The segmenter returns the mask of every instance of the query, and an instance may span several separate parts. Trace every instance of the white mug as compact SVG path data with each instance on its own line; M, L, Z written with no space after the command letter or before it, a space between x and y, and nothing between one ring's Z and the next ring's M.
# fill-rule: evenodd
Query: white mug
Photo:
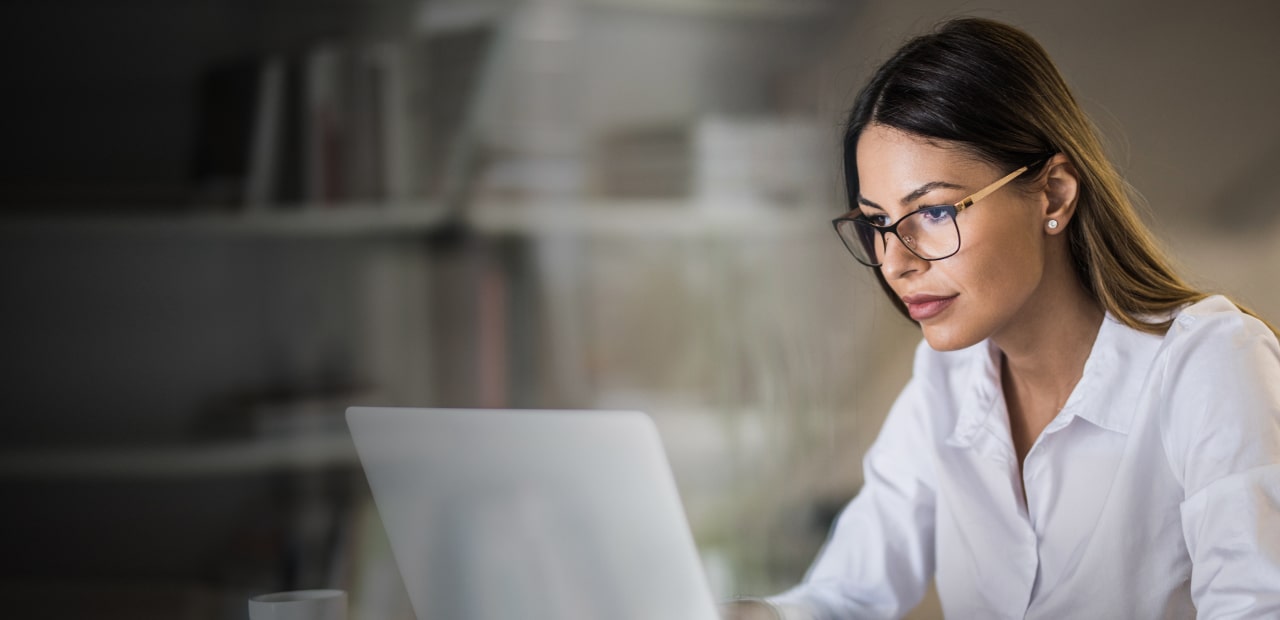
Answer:
M347 596L344 590L328 589L318 589L281 592L261 595L250 598L248 604L250 620L347 620Z

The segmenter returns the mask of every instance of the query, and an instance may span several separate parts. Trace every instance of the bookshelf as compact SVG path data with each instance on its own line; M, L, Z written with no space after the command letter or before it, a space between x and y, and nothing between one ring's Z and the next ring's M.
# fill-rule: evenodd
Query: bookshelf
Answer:
M79 4L86 17L69 26L85 49L123 50L86 62L71 51L17 77L18 118L34 118L29 136L74 136L33 151L29 168L46 159L84 185L43 178L5 197L19 210L0 217L0 256L26 268L9 288L8 324L35 327L13 342L9 410L39 413L0 456L0 480L38 507L107 490L140 499L119 511L122 524L98 530L105 541L126 548L140 530L174 548L148 550L154 556L220 543L219 530L287 515L285 530L303 532L311 507L342 502L360 467L342 429L284 437L238 434L225 420L271 389L301 396L354 382L385 390L389 404L473 406L486 396L510 407L579 396L583 324L594 319L583 296L583 255L616 239L663 249L781 242L792 248L829 235L829 207L808 194L750 205L698 196L691 182L653 183L651 174L628 186L650 192L639 198L594 181L611 160L626 176L659 160L661 173L693 179L695 125L704 113L760 113L777 102L771 88L738 86L713 96L700 71L749 80L782 69L777 50L744 60L748 73L669 60L683 50L728 63L753 40L782 29L776 22L809 22L825 14L832 1L588 0L578 5L576 41L562 41L535 27L560 24L556 10L514 26L507 17L539 2L343 0L314 7L272 0L260 5L186 2L156 8L137 20ZM439 45L424 56L402 58L432 77L411 100L417 115L381 126L380 138L351 148L395 160L388 136L417 131L412 156L380 174L342 162L344 191L317 190L308 181L325 163L278 130L300 107L286 108L289 76L328 71L332 51L383 54L385 43ZM234 166L208 169L205 185L192 192L187 161L201 138L198 83L211 67L247 56L255 62L236 78L275 94L240 94L250 123L277 124L274 143L241 130ZM228 579L210 578L209 557L172 562L174 573L220 589L229 582L278 589L319 585L282 569L264 577L270 548ZM484 174L504 164L541 173L547 160L580 166L582 184L560 194L537 184L486 186ZM538 113L602 105L582 98L586 84L624 100L621 111L588 119ZM649 55L617 34L675 43L646 71L615 70L610 63ZM67 32L59 0L30 19L0 11L33 32ZM538 124L548 120L579 142L547 155ZM47 534L16 560L42 561L41 543L65 546L59 536ZM62 103L44 118L44 96L100 102L84 109ZM627 141L612 158L597 157L614 135ZM338 516L329 531L307 536L317 542L348 525ZM414 85L384 83L371 100ZM34 54L51 44L33 34L25 46ZM169 518L177 503L204 514ZM162 32L166 53L153 50L148 36ZM365 100L356 106L401 118ZM544 355L553 343L564 360ZM743 25L765 35L732 32ZM359 114L355 125L378 126ZM130 184L117 190L100 179ZM273 99L280 112L262 112Z

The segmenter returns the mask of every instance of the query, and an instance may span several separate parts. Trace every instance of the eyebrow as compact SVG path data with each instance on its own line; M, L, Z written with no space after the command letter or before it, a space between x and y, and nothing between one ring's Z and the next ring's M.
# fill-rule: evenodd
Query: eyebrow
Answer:
M943 181L932 181L921 186L911 192L902 198L900 202L904 207L932 191L936 189L964 189L964 187L956 184ZM867 199L859 193L858 198L858 203L864 205L882 210L886 210L879 205Z

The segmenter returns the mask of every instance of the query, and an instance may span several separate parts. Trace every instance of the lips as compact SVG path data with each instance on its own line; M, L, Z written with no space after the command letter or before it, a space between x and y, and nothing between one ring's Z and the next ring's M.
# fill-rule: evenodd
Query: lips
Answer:
M932 318L940 314L948 308L957 296L912 295L901 297L912 319L919 322Z

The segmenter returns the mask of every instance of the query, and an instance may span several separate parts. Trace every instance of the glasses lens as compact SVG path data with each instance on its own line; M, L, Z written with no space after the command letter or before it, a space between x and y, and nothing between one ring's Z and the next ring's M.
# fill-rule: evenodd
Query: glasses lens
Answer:
M955 208L949 205L924 208L914 212L900 220L897 227L898 235L906 246L919 257L930 260L949 257L958 251L959 243L959 235L955 220Z
M867 222L859 220L839 220L836 225L836 229L842 241L851 254L860 262L866 265L875 266L879 264L878 248L879 244L877 240L880 236L879 232Z

